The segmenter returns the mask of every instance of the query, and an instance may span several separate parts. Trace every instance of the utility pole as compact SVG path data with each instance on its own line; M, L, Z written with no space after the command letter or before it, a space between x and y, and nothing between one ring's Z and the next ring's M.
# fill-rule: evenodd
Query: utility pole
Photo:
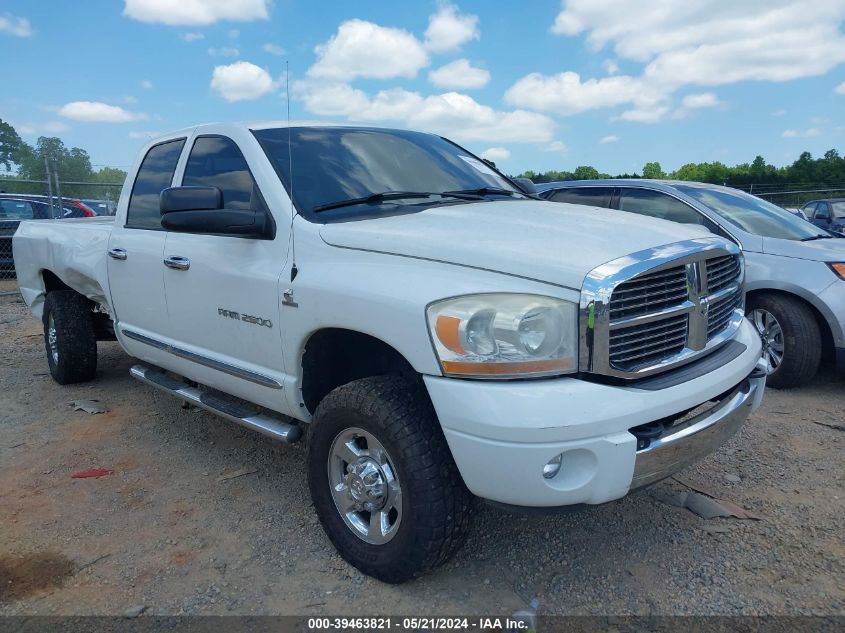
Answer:
M57 171L54 171L54 175L56 188L56 194L58 201L59 217L63 217L63 203L60 188L59 179Z
M45 170L47 182L49 205L50 203L50 209L51 217L55 220L55 216L53 198L51 179L48 160L48 159L45 153L44 158Z

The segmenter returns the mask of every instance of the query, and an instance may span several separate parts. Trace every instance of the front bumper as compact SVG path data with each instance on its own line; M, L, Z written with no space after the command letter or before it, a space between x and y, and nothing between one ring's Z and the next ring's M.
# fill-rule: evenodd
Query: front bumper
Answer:
M746 346L742 354L717 369L685 383L655 391L601 384L570 378L546 380L487 382L425 376L425 382L454 458L468 489L479 497L513 506L544 507L603 503L624 496L629 490L662 479L709 453L735 433L747 416L760 404L766 378L753 374L760 358L761 344L749 323L744 321L734 339ZM637 439L628 429L687 412L716 399L718 404L655 441L646 449L637 450ZM543 465L561 453L564 461L559 473L550 480L542 476Z

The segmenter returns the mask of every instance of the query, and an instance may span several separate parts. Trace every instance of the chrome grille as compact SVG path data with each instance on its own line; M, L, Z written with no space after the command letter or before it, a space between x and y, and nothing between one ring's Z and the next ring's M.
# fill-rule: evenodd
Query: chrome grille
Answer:
M744 272L741 254L737 247L719 238L700 238L643 251L604 264L589 274L582 289L582 346L580 366L582 371L621 377L641 377L669 369L714 349L733 335L741 322L744 294L742 283Z
M612 320L622 319L657 312L677 304L685 300L688 294L687 285L687 275L685 266L680 266L674 268L640 276L632 280L622 283L614 290L610 303L610 316Z
M709 294L714 294L719 291L724 289L735 283L740 272L741 267L739 257L732 255L728 255L707 260L706 267L707 287Z
M735 310L742 307L742 289L740 288L720 301L712 303L709 308L708 319L708 338L715 336L724 330L729 326L731 318Z
M625 370L631 369L643 363L648 363L660 359L664 356L676 354L682 351L686 344L688 332L688 318L685 314L676 317L619 330L611 336L610 347L610 361L613 366Z

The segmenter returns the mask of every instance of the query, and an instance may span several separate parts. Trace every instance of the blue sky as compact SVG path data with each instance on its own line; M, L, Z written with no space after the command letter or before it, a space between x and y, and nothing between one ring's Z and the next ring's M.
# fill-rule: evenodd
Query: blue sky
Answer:
M0 112L31 143L40 135L59 135L67 145L87 148L95 165L126 166L149 135L202 122L285 118L285 61L290 64L292 118L385 124L441 133L494 160L504 171L570 169L587 163L610 173L640 170L645 162L658 159L666 170L696 161L750 162L758 152L775 165L792 162L804 149L818 155L833 147L845 154L845 0L737 0L731 3L697 0L552 0L523 3L498 1L418 2L252 0L90 0L76 3L4 0L0 9L0 42L7 51Z

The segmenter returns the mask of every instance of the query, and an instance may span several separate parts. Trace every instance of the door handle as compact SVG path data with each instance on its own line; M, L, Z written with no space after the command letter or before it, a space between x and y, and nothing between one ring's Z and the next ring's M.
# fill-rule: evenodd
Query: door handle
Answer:
M164 265L172 269L179 270L188 270L190 266L190 261L188 258L180 256L171 256L164 259Z
M127 260L127 251L122 248L113 248L108 251L109 258L110 257L117 260Z

